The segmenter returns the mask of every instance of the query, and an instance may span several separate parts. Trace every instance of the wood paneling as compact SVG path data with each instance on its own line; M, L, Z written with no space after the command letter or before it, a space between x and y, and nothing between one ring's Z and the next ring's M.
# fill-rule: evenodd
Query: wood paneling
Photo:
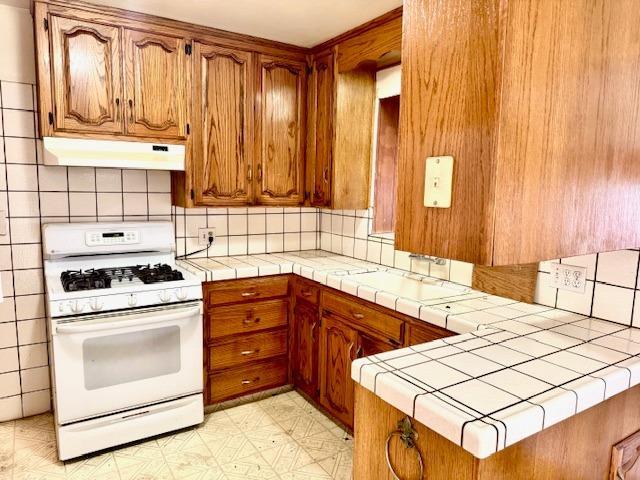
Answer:
M187 70L185 48L185 41L181 38L171 37L147 32L125 29L123 33L124 39L124 68L126 103L126 134L140 136L152 136L160 138L184 139L186 135L187 92L191 90L187 82Z
M55 129L76 132L121 133L123 129L122 106L121 45L120 31L117 27L53 16L50 21L52 66L51 79L55 109L48 105L39 106L49 112L55 112ZM40 88L46 88L46 83Z
M608 478L612 446L633 433L640 428L640 410L636 407L640 401L640 387L636 386L519 442L483 460L477 459L457 445L415 421L411 422L417 431L417 444L422 454L425 466L425 479L434 480L560 480L602 480ZM359 385L356 388L354 474L354 480L376 479L383 480L393 478L387 468L384 454L380 454L387 436L405 415ZM404 478L419 478L413 452L407 451L399 442L392 446L390 458Z
M336 84L335 129L332 171L333 209L365 209L369 207L369 202L372 138L375 96L375 70L358 69L336 75Z
M403 24L402 79L398 176L398 192L396 234L396 248L403 251L418 252L480 264L490 264L492 257L494 184L495 180L495 123L497 116L497 99L499 47L498 22L499 0L450 0L446 2L434 2L426 0L408 0L404 6ZM427 208L423 206L425 163L426 156L451 155L455 158L451 209Z
M398 133L400 102L399 95L378 100L379 109L375 163L374 206L373 233L380 233L393 232L395 228L397 181Z
M474 266L472 277L472 288L480 291L513 299L519 301L529 303L533 303L536 289L538 270L538 263L508 266L488 267L478 265Z
M402 12L396 16L392 16L377 26L373 26L363 31L359 34L343 41L339 43L337 48L338 54L337 64L339 72L344 72L365 66L376 68L380 59L391 52L400 53L402 46ZM388 61L384 66L389 66Z
M287 301L280 299L250 302L233 305L209 307L206 311L209 326L208 337L211 340L217 339L231 335L252 333L263 330L287 325Z
M253 115L254 95L253 55L249 52L238 51L195 43L194 51L194 84L193 166L195 173L194 179L196 202L202 205L243 205L251 202L253 198Z
M268 277L251 278L239 280L217 281L206 285L204 295L208 305L212 306L230 303L236 303L269 298L284 296L288 294L288 284L289 280L288 276L266 276Z
M319 318L318 307L303 301L296 299L293 313L294 317L292 323L294 331L293 348L293 364L292 368L294 384L312 398L317 399L318 395L318 364Z
M323 315L320 331L320 402L334 416L350 428L353 424L353 393L354 385L350 375L352 362L355 358L358 339L357 331L352 329L342 321Z
M306 82L306 64L288 61L283 59L267 56L259 56L260 72L260 90L261 94L259 128L259 151L256 168L256 202L263 204L296 205L302 203L304 196L304 161Z
M532 0L528 2L509 2L504 18L506 33L502 80L501 113L496 191L496 214L494 264L514 264L639 246L640 242L640 164L637 159L640 148L640 84L637 80L640 69L640 10L635 0Z

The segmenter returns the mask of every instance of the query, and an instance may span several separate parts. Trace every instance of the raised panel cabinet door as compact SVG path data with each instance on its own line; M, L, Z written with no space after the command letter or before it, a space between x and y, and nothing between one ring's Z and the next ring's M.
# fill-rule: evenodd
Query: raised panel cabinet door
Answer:
M356 357L358 338L358 332L350 328L343 322L323 315L320 333L320 375L321 379L320 394L320 402L329 412L346 425L351 427L353 423L354 385L351 376L351 363Z
M253 168L252 161L253 135L252 129L253 119L252 54L248 52L231 50L218 47L196 44L194 50L194 77L195 89L194 106L193 155L195 194L196 203L204 205L228 205L249 204L252 199Z
M186 138L187 96L186 82L188 78L185 45L185 39L126 29L124 33L126 106L126 132L131 135L168 139L182 139Z
M314 68L316 86L315 141L315 162L313 176L313 190L311 194L311 204L315 206L331 206L331 186L333 139L334 99L335 90L334 73L334 57L331 53L316 59Z
M294 382L296 386L313 398L317 398L318 349L317 344L319 318L317 306L313 306L303 302L296 301L294 309L294 319L295 331L294 336L296 361L294 367Z
M122 107L121 48L120 29L116 27L61 17L52 16L50 29L52 64L52 71L55 130L72 132L116 134L123 133Z
M257 203L265 204L296 205L302 203L304 196L304 155L305 121L304 109L306 98L306 64L298 62L261 55L259 63L260 79L260 103L258 155L256 168L257 184Z

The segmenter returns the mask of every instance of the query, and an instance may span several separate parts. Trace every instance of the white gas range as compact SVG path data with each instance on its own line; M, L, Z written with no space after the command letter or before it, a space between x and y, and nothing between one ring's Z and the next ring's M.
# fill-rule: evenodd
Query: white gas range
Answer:
M53 389L59 456L62 460L169 431L197 424L203 421L202 343L202 291L200 279L176 265L173 227L170 222L108 223L48 224L43 226L44 269L47 293Z

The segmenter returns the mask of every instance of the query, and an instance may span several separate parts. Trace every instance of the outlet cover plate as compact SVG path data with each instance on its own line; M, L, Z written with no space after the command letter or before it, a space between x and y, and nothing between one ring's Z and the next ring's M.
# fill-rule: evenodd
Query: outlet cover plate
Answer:
M586 267L555 263L551 263L551 286L559 289L579 293L584 293L586 290L586 277L587 271Z
M198 245L206 247L209 243L209 236L213 237L212 245L215 244L215 228L210 227L208 228L198 228Z

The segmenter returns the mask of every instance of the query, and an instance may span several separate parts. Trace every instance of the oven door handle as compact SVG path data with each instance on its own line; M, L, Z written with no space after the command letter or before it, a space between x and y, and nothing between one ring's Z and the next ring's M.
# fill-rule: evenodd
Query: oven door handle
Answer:
M192 318L197 315L199 316L201 311L199 306L186 310L168 314L154 315L148 318L103 322L80 325L58 325L56 328L56 333L61 334L71 334L95 332L136 326L148 325Z

